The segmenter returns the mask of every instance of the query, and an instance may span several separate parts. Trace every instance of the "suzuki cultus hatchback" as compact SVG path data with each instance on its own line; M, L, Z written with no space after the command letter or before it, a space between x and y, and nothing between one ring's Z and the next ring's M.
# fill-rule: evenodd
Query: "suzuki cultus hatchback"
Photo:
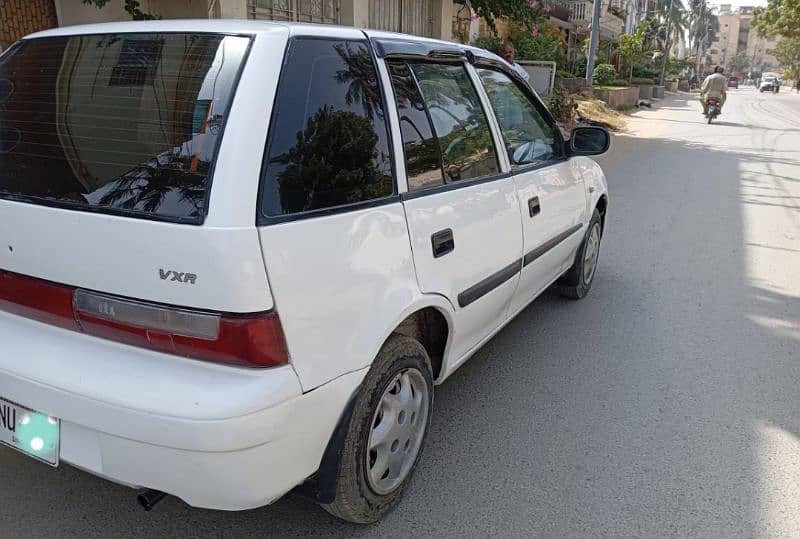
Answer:
M343 27L229 21L154 21L68 27L30 35L0 57L0 441L50 466L66 463L141 491L139 501L149 508L166 492L196 507L241 511L270 503L300 484L333 514L353 522L375 522L398 501L420 456L432 415L434 388L544 290L554 283L570 298L585 297L594 279L607 208L607 186L601 169L587 157L607 150L610 136L600 128L578 127L566 141L538 97L507 63L487 51L428 39Z

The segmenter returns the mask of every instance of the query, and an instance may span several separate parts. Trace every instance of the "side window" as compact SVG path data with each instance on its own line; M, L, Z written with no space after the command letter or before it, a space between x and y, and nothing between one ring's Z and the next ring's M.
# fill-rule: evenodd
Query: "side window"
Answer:
M500 126L512 168L545 162L552 159L556 154L556 138L552 128L541 115L534 104L522 90L504 73L492 69L478 68L478 73L483 83Z
M403 61L388 61L387 65L391 76L397 106L405 157L406 172L409 190L413 190L436 185L440 185L444 183L439 145L433 130L423 98L407 64Z
M463 65L436 64L430 63L408 63L415 76L429 113L440 147L445 177L447 182L471 179L498 173L499 167L492 137L485 114L475 89Z
M384 107L375 66L366 43L362 41L295 38L291 43L278 87L262 181L261 206L263 215L278 216L350 204L386 197L393 193L390 147Z

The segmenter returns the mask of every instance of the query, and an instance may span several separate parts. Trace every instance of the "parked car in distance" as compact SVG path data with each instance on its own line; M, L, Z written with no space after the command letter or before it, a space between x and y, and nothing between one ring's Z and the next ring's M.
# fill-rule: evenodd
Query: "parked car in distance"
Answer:
M30 35L0 55L0 80L7 81L0 105L3 150L0 171L0 377L1 441L51 466L64 463L141 490L138 502L150 509L166 492L195 507L238 510L264 506L301 484L331 513L352 522L375 522L398 502L419 458L432 414L434 388L554 282L567 298L584 298L594 281L608 204L606 178L590 156L605 153L611 140L603 128L580 127L565 141L543 103L506 62L483 50L430 39L345 27L241 21L158 21L66 27Z
M759 87L759 91L762 93L766 91L769 91L774 93L778 93L780 86L780 80L776 75L772 74L766 74L761 77Z
M739 79L736 77L729 77L727 81L727 84L728 88L734 88L738 89L739 87Z

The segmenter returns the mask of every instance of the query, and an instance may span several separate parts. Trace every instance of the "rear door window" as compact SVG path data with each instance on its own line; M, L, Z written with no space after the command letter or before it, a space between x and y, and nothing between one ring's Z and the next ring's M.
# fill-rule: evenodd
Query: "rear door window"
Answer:
M36 203L141 217L201 223L206 213L212 167L239 73L251 40L244 37L190 33L141 33L40 38L22 41L0 59L0 197Z
M403 60L391 60L387 64L392 80L398 113L405 158L405 166L409 191L443 184L444 180L439 143L434 133L429 114L419 89L408 65Z
M486 116L475 88L464 66L460 64L409 63L409 65L417 81L432 121L435 133L438 138L446 182L452 182L466 180L497 174L500 170L491 133Z
M308 38L295 38L291 42L277 91L263 173L260 205L264 217L280 217L305 212L334 208L381 199L394 194L391 156L386 114L375 65L367 41Z

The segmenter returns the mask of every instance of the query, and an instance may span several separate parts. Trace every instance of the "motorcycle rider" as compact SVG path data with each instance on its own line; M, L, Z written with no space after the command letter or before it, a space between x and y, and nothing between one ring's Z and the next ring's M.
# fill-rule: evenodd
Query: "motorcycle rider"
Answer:
M703 112L704 116L708 116L708 107L707 103L708 99L717 99L720 103L720 112L726 100L727 81L723 74L724 70L723 66L716 66L713 74L707 77L703 82L701 88L701 101L703 108Z

